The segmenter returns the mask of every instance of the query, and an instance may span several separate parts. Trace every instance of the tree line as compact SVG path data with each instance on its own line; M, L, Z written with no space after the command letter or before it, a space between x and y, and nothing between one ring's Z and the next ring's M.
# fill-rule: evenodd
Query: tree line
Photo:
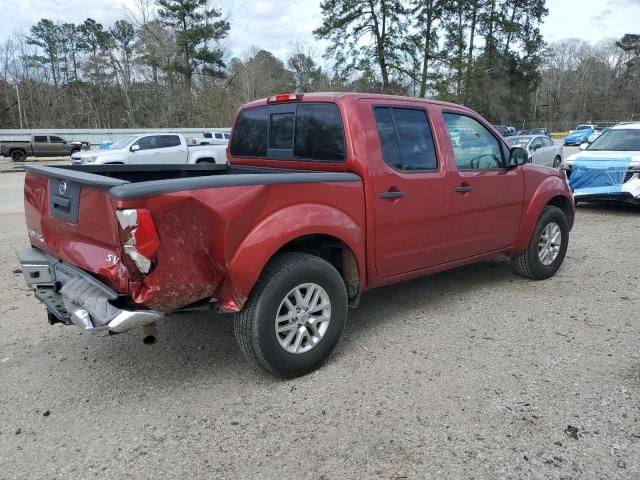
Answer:
M609 123L621 121L640 121L640 34L626 34L619 40L604 40L595 45L576 39L568 39L552 43L548 47L542 67L542 80L535 99L538 123L545 123L551 128L559 130L575 128L576 123L595 122L607 127Z
M296 44L284 60L257 46L241 58L232 57L219 45L233 27L219 9L210 7L206 0L138 0L137 8L107 27L90 18L79 24L55 22L45 18L30 27L27 34L13 36L0 45L0 128L93 128L229 126L240 104L279 92L346 91L380 92L440 99L469 105L494 122L581 121L595 115L623 117L634 113L640 75L638 36L628 35L618 41L595 46L574 39L546 46L539 29L548 11L543 0L323 0L321 26L312 33L327 46L322 56L314 45Z

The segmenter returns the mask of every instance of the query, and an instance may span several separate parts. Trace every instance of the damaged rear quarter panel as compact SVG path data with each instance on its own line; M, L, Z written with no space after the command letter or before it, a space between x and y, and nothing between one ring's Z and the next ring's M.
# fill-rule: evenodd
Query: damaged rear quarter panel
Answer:
M255 185L191 190L159 195L138 200L114 201L116 208L145 208L151 211L160 239L160 245L153 270L139 283L132 283L130 293L135 303L168 313L202 299L217 298L221 311L240 311L266 263L284 244L300 236L315 233L331 235L345 242L353 251L362 273L364 270L364 205L362 184L358 182L340 183L307 183Z

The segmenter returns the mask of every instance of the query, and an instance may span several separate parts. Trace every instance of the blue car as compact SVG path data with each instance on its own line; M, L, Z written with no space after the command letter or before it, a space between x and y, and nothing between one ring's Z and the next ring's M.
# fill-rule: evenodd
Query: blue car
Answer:
M575 145L579 145L588 142L588 138L592 135L595 130L596 126L594 125L578 125L575 131L574 131L564 138L564 142L563 142L565 146Z

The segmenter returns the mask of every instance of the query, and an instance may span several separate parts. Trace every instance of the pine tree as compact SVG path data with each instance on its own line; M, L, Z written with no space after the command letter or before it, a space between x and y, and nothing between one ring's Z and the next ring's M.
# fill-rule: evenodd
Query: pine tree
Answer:
M180 60L173 65L174 70L183 76L188 90L192 88L194 74L220 75L224 66L222 49L209 47L211 41L217 42L227 36L230 28L230 23L223 19L212 21L222 16L221 9L208 8L207 0L158 0L157 4L159 8L158 12L162 24L175 30L176 34L176 42Z

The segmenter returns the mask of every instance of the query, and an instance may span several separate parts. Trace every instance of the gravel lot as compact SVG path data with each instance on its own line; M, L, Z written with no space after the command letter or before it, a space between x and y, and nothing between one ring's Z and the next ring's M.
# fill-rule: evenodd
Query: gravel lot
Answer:
M235 346L229 317L205 313L176 315L159 325L156 345L143 345L140 332L101 337L82 334L75 327L47 326L44 311L15 272L14 249L27 245L19 189L22 173L0 175L0 298L0 479L111 478L311 478L315 479L534 478L570 479L640 478L640 356L638 347L640 292L638 243L640 208L580 205L565 264L555 278L539 283L515 277L504 260L480 264L374 291L364 296L360 308L351 312L343 340L327 365L311 375L288 382L271 378L245 364Z

